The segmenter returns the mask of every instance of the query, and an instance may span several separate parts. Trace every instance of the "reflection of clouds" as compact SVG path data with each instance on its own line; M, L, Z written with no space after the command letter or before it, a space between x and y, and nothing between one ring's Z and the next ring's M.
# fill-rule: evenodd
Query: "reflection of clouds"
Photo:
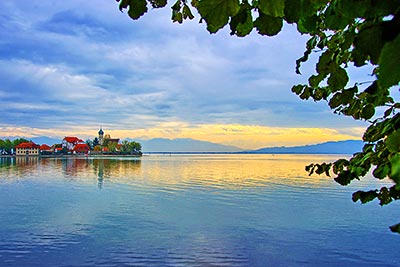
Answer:
M332 178L321 175L308 175L304 168L311 163L331 162L343 156L339 155L236 155L219 155L151 155L140 158L118 157L98 158L94 157L82 158L78 157L56 158L23 157L1 161L0 174L2 181L12 182L14 180L32 178L38 181L57 180L67 178L83 184L88 183L97 183L100 189L105 182L124 184L172 192L193 188L242 189L260 187L269 187L273 188L285 186L320 188L333 186ZM378 183L379 181L367 180L367 183Z
M332 181L324 176L310 176L305 172L304 167L312 162L331 161L335 160L339 156L292 155L173 155L172 157L163 155L152 155L139 158L127 158L121 157L99 158L92 157L84 158L75 157L61 158L48 158L28 157L16 158L14 162L9 163L13 168L1 168L2 176L28 177L32 176L46 179L46 177L61 177L70 178L82 182L92 182L97 178L100 189L105 181L127 184L137 184L149 186L164 187L175 190L198 186L231 189L250 188L252 187L282 185L319 187Z
M285 185L298 186L306 185L313 187L323 186L331 183L331 179L324 176L308 176L304 169L305 166L313 162L332 161L338 158L338 156L292 155L205 155L189 156L175 155L171 157L153 155L143 160L142 177L149 183L161 186L177 186L177 189L183 189L189 187L203 186L230 189L236 189L263 186Z

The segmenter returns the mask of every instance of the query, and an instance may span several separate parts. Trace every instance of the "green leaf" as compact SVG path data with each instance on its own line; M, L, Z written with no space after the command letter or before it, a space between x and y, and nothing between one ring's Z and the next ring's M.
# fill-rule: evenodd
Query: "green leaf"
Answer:
M312 90L310 87L305 87L303 92L301 93L299 97L304 100L305 99L307 99L311 96Z
M398 153L396 154L390 158L391 168L390 178L396 183L396 187L399 187L400 185L400 153Z
M342 104L342 100L341 99L342 95L341 93L337 93L330 99L329 104L330 108L334 109L338 107Z
M387 147L390 152L400 152L400 130L397 130L388 136L386 140Z
M334 178L335 181L341 185L345 186L346 185L350 184L351 181L356 178L354 174L347 170L344 170L340 172L336 178Z
M207 30L211 33L216 33L220 29L224 27L228 23L229 17L235 16L239 12L240 8L238 0L201 0L197 2L197 7L200 14L202 18L206 21L207 25Z
M391 201L392 203L392 198L390 194L389 189L386 187L382 187L378 195L378 199L380 200L380 204L381 206L389 204Z
M311 50L306 50L301 58L297 59L296 62L296 72L297 74L301 74L300 70L301 64L302 62L306 62L308 60L310 53L311 55Z
M166 6L167 2L167 0L149 0L149 1L153 8L161 8Z
M137 19L146 13L148 9L147 8L147 4L146 0L131 0L130 3L129 7L128 14L131 18L135 20Z
M286 0L284 9L285 19L288 23L293 23L299 21L299 20L301 16L302 5L302 1L296 0Z
M181 1L179 0L177 0L173 6L170 8L174 11L180 11L181 9Z
M326 11L325 14L325 26L329 29L334 30L338 30L343 29L351 22L353 18L349 18L344 16L336 10L336 5L330 5Z
M261 34L262 35L273 36L279 33L281 30L283 26L283 19L281 18L271 16L260 13L259 17L258 17L254 23L254 25L257 29L260 35Z
M370 119L371 118L372 118L375 113L375 106L372 104L368 104L362 109L361 114L361 118L362 118L366 120Z
M353 61L355 66L358 67L360 67L366 65L367 55L361 52L359 49L355 48L354 49L351 56L352 56L351 60Z
M354 43L356 50L360 50L361 53L370 57L370 59L373 64L378 64L380 55L383 47L382 34L382 26L370 26L372 27L367 27L361 30L355 39Z
M337 174L340 172L342 172L344 168L345 167L349 165L349 161L346 159L340 159L336 161L335 161L333 165L333 169L332 167L334 173Z
M338 64L333 60L333 55L331 51L329 50L328 50L322 54L319 58L319 60L316 66L316 71L320 74L328 74L333 72L339 68Z
M326 76L321 74L317 74L319 75L313 75L309 77L308 81L310 86L314 88L318 87L319 85Z
M389 174L390 170L390 166L384 163L382 164L377 166L373 172L374 177L378 178L379 179L383 179Z
M241 8L237 15L233 16L229 24L231 29L231 35L235 34L240 37L243 37L249 34L252 30L254 25L253 24L253 20L251 12L251 7L247 2L243 2L245 3L242 3Z
M190 20L194 18L194 16L191 11L189 7L188 7L185 3L182 11L183 17L184 19L189 18Z
M327 82L333 92L344 88L348 82L349 79L347 73L344 69L339 67L336 71L332 72Z
M398 233L400 234L400 223L395 225L390 226L390 230L393 232Z
M174 22L183 23L183 16L181 12L179 11L175 11L175 9L172 13L172 21Z
M262 13L273 17L282 17L284 16L285 0L259 0L259 4L258 6Z
M305 86L300 84L298 85L293 86L291 90L292 92L297 94L298 95L302 92L305 87Z
M356 18L360 17L360 18L364 17L365 13L369 7L371 9L370 0L347 0L345 1L338 1L336 7L336 11L344 16L344 17L349 18Z
M316 88L318 89L315 89L313 96L312 96L315 101L319 101L323 99L325 99L326 95L326 90L325 90L321 88Z
M379 66L378 78L379 84L384 88L388 88L394 85L399 84L400 80L400 35L398 35L396 39L391 42L385 44L382 50L381 56L379 62L380 68Z
M367 6L370 7L366 10L366 14L365 16L369 17L382 16L386 16L395 14L395 12L398 12L398 9L400 5L400 1L398 0L381 0L377 1L371 1L371 4ZM364 2L368 0L363 0ZM357 0L353 0L351 1L355 1Z
M391 108L387 109L384 113L384 118L388 117L393 113L394 109L392 106Z
M301 18L297 24L297 28L300 33L309 33L313 34L317 32L318 20L319 19L317 15L311 15L313 16L303 17Z
M120 4L119 5L119 10L121 11L126 8L127 8L131 1L132 0L121 0Z
M347 89L346 89L342 91L342 95L341 99L343 104L350 104L353 99L356 92L357 94L358 88L359 87L355 86L354 87Z
M354 193L353 192L352 200L355 202L359 200L360 200L362 204L364 204L373 200L377 197L378 197L378 192L377 194L376 190L373 190L365 192L363 191L358 191Z

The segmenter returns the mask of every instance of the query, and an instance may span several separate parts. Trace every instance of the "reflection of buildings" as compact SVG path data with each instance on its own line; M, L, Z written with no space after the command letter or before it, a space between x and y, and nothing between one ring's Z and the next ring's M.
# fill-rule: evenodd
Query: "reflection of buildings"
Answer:
M87 159L73 158L67 158L62 160L62 169L65 175L75 177L84 176L85 172L87 172L90 170L88 161Z
M15 162L16 166L28 169L35 169L31 167L35 167L38 165L39 161L39 157L15 157Z
M73 157L69 158L61 159L61 165L64 176L73 177L80 179L93 179L95 176L98 180L99 187L102 187L103 181L106 179L111 178L118 181L123 180L130 179L131 175L139 170L140 170L141 162L140 160L123 160L115 159L93 158L76 158Z
M80 182L92 184L96 181L101 187L104 181L108 181L120 183L130 183L141 175L141 160L135 159L117 158L63 157L58 158L34 157L29 157L0 157L0 177L19 177L23 178L36 177L40 177L48 179L72 178Z
M141 160L124 160L106 159L108 158L103 159L94 159L90 160L93 167L94 172L98 178L104 179L102 178L112 177L116 179L123 179L130 176L133 173L140 169L141 164Z

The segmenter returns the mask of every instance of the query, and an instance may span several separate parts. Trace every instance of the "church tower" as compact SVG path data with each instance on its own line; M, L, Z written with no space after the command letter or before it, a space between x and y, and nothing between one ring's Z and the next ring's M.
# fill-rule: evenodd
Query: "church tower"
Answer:
M99 143L101 145L103 145L104 137L104 133L102 129L102 127L101 126L99 131L98 132L99 137L98 135Z

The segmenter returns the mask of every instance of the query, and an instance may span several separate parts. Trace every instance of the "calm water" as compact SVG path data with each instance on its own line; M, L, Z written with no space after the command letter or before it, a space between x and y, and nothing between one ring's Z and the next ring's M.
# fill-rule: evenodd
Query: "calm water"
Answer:
M226 266L400 266L400 236L390 232L388 226L400 221L399 202L382 208L376 202L366 205L351 202L351 193L358 188L373 188L378 184L372 177L349 187L342 187L327 177L317 176L309 177L303 170L308 163L334 160L337 156L289 155L184 155L162 156L153 155L135 159L38 159L32 158L0 159L0 266Z

